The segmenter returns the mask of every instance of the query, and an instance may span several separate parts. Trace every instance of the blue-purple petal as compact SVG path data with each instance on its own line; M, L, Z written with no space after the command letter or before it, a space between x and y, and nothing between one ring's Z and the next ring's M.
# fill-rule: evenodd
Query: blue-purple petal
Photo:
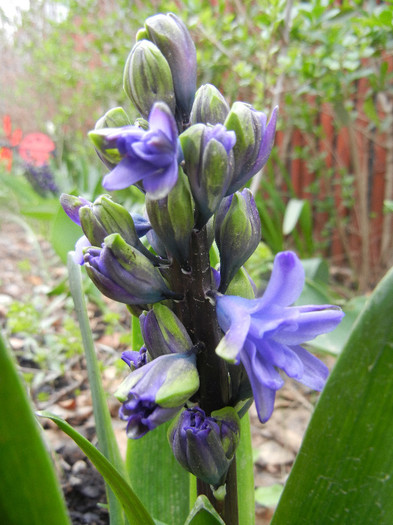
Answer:
M156 200L164 198L175 185L177 181L178 175L178 168L177 161L175 160L164 170L157 170L157 171L145 176L143 180L143 185L146 192L149 198Z
M124 157L118 165L108 174L103 178L103 186L106 190L111 191L119 190L127 188L133 184L134 184L142 179L145 171L144 170L146 163L126 157Z
M165 133L169 140L174 144L177 140L177 128L176 123L174 118L171 114L168 107L167 110L163 110L162 104L157 103L153 107L149 116L149 129L153 131L157 131L159 130Z
M291 345L301 344L311 340L321 334L330 332L336 328L343 318L344 314L340 308L329 305L320 305L322 306L292 307L298 314L296 321L296 329L286 330L285 327L274 335L275 340L284 344Z
M253 170L255 173L263 168L267 161L270 155L274 142L276 128L278 107L276 106L273 110L272 115L268 124L265 130L258 154L257 160ZM266 122L266 117L264 114L265 120Z
M237 306L235 302L231 300L231 296L220 296L217 300L217 318L221 327L226 333L224 337L220 342L215 352L225 359L234 362L239 362L238 355L242 348L246 340L251 320L249 314Z
M82 265L84 264L84 249L91 246L90 242L84 234L83 236L79 238L75 245L75 251L74 249L73 259L77 264Z
M327 366L320 360L314 356L302 347L300 346L294 346L290 348L301 360L303 364L304 370L303 374L299 381L306 386L320 392L323 388L329 373Z
M261 300L261 306L265 307L269 304L273 304L284 307L289 306L295 302L299 297L303 289L305 278L304 268L295 253L288 251L281 252L276 255L270 280Z

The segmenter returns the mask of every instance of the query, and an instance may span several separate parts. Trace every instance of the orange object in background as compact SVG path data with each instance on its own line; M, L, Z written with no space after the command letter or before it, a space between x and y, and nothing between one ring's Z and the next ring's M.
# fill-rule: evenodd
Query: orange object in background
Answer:
M55 144L50 138L50 137L42 133L29 133L23 137L19 145L19 153L22 159L27 163L37 167L41 167L49 162L51 152L55 150Z
M4 134L8 142L7 146L0 147L0 162L5 164L5 168L9 173L12 168L13 152L11 148L17 147L21 140L22 135L22 131L18 128L12 131L12 127L11 118L8 114L3 117L3 128Z
M18 147L19 153L21 157L26 163L36 167L41 167L48 163L51 153L55 150L55 145L51 138L43 133L29 133L22 138L22 131L19 127L12 132L12 124L10 115L3 116L3 130L7 143L0 148L0 163L5 163L5 168L9 173L12 169L13 155L13 149Z

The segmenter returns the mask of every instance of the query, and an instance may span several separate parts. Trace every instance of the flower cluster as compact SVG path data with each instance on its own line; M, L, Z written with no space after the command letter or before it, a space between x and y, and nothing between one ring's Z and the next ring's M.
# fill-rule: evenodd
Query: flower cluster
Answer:
M26 164L24 174L26 178L29 182L33 188L39 195L46 196L51 193L51 194L58 195L59 193L59 189L55 181L53 173L49 164L45 164L41 166L36 166L32 164Z
M97 153L109 171L102 181L107 191L125 189L134 184L145 196L145 216L134 215L106 194L92 202L84 197L63 195L60 200L68 216L81 227L83 234L75 248L75 260L84 265L89 276L100 291L111 299L127 304L131 313L139 318L144 344L142 348L124 352L122 357L131 371L115 395L121 402L120 417L127 422L127 437L139 438L166 421L173 420L168 437L175 456L183 467L216 489L224 483L239 440L239 419L253 397L261 421L266 422L272 414L276 391L283 386L285 374L316 390L321 390L327 377L327 367L301 346L318 335L334 329L342 318L342 311L334 306L292 306L301 293L304 283L304 268L294 252L283 252L276 255L270 282L261 298L254 298L255 287L243 266L261 241L261 223L252 193L243 187L267 162L274 142L277 108L273 109L271 117L239 100L230 107L218 89L208 84L196 89L196 50L186 26L175 16L160 14L149 18L139 32L126 64L124 75L124 89L142 116L132 125L123 108L113 108L101 118L90 135ZM218 250L220 264L212 269L210 255Z

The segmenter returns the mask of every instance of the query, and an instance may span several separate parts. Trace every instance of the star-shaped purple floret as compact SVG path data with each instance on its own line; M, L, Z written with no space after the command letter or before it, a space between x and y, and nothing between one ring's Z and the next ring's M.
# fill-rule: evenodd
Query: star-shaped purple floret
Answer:
M295 254L289 251L277 254L269 283L263 296L256 299L247 299L236 296L217 295L217 314L219 323L225 335L215 351L224 359L244 365L250 381L259 417L262 422L266 422L272 414L276 391L284 385L284 379L280 374L280 370L312 389L322 390L328 374L328 370L325 364L305 350L301 345L321 334L332 331L339 323L344 315L340 308L332 305L291 306L299 297L303 288L305 279L303 266Z
M127 126L115 131L105 138L110 142L115 142L119 152L123 157L119 164L104 178L103 183L104 188L111 191L126 188L138 182L142 182L144 188L149 198L156 200L165 197L176 183L178 176L178 140L176 122L168 107L163 103L156 103L153 107L149 116L149 129L146 131L134 126Z

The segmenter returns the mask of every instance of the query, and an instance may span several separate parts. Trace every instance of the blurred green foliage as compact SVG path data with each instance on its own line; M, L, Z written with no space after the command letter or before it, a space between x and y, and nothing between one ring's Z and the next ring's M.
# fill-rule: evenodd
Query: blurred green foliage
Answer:
M337 184L343 191L342 206L346 211L354 209L357 184L356 159L352 173L346 168L336 173L326 166L326 151L321 151L320 144L325 132L318 118L323 105L328 102L336 131L346 125L354 125L361 109L369 120L366 134L391 129L393 116L381 119L376 102L391 98L393 78L389 64L393 51L393 9L390 2L344 0L338 5L334 0L245 0L177 0L117 1L87 0L33 0L29 11L23 12L12 38L3 35L1 42L5 57L10 57L15 71L10 91L7 76L0 76L0 90L7 81L7 111L15 113L14 124L39 130L48 122L57 146L55 165L56 181L62 191L79 193L91 199L102 191L100 182L105 171L87 138L87 132L108 109L121 105L133 119L137 114L122 89L123 68L137 32L147 17L156 13L172 11L179 15L189 28L196 45L199 65L198 84L210 82L219 87L229 102L248 100L257 108L268 112L278 102L280 106L279 129L283 132L284 154L280 159L275 149L259 187L257 202L262 221L263 239L274 253L287 248L295 248L302 257L309 257L326 248L339 222L343 231L349 227L350 213L339 214L333 193ZM292 200L298 198L292 186L288 162L301 158L313 178L306 190L311 202L296 206ZM328 217L316 242L312 219L316 213L326 213ZM304 146L288 148L294 128L306 134L307 140ZM367 78L368 86L363 106L356 105L359 80ZM120 200L127 205L138 200L138 192L123 191ZM57 215L57 227L52 229L52 242L59 241L64 225ZM52 222L58 211L48 202L38 210L42 214L46 210ZM76 234L70 235L64 251L57 242L57 249L64 261L64 254L72 245ZM330 188L326 198L319 198L321 187Z

